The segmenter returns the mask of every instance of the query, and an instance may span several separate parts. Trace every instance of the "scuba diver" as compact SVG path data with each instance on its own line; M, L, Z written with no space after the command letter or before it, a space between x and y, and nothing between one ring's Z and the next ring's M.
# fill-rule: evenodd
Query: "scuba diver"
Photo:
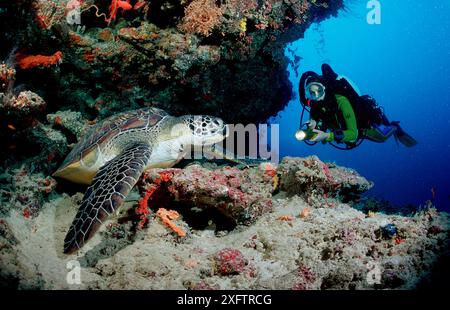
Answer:
M416 145L417 141L405 132L399 125L399 121L389 122L383 110L376 102L374 98L368 95L361 96L358 89L349 79L337 75L328 64L323 64L321 68L322 72L321 76L311 71L305 72L300 79L299 87L300 101L303 107L300 122L300 128L295 135L297 140L303 141L309 145L313 145L319 142L324 143L328 142L336 148L346 150L352 149L360 145L364 139L380 143L384 142L393 135L397 141L408 147ZM303 116L305 109L310 115L310 120L303 125ZM337 143L346 145L340 147Z

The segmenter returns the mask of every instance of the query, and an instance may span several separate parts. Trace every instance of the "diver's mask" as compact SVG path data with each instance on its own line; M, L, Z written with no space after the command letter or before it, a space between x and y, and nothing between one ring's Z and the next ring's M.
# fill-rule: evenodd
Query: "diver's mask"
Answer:
M325 97L325 87L322 83L318 82L310 82L312 83L308 83L305 87L305 98L313 101L320 101L324 99Z

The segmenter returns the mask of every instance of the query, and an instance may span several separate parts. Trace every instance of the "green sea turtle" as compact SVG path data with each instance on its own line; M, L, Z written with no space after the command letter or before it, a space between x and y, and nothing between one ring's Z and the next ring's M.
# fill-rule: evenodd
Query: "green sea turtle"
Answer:
M145 169L156 167L163 168L172 166L182 159L191 146L212 145L221 141L227 136L227 125L217 117L188 115L177 117L171 116L164 111L156 108L145 108L137 110L118 114L108 118L94 127L86 134L82 138L72 150L54 175L77 183L90 184L84 196L76 216L64 240L64 253L72 253L78 250L94 235L106 218L120 206Z

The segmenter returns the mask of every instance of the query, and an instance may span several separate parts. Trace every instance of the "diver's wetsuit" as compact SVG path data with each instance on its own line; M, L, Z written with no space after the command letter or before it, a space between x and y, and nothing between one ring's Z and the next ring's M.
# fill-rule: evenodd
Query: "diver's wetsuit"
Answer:
M336 142L343 142L354 143L358 138L358 131L357 120L352 105L346 97L342 95L336 94L335 97L337 105L337 111L332 111L326 107L329 105L318 102L314 105L311 105L311 118L320 122L326 123L326 127L332 130L342 130L343 137ZM376 142L384 142L393 135L396 129L395 126L390 126L386 118L386 125L379 125L379 126L361 130L360 135L361 135L370 140ZM326 142L336 141L334 132L330 132L330 135ZM332 117L323 117L327 115Z
M374 142L378 142L380 143L384 142L396 132L397 128L394 126L389 126L381 125L376 128L372 128L366 129L364 131L364 137Z

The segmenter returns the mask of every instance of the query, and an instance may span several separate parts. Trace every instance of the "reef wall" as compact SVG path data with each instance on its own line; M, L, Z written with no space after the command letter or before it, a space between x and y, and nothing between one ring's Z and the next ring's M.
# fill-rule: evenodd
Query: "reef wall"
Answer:
M286 70L288 58L284 56L286 43L300 38L309 25L336 14L343 5L343 0L294 1L290 0L156 0L152 1L136 0L20 0L0 2L0 59L4 60L0 68L0 159L3 168L25 164L28 170L49 174L54 171L67 153L71 144L76 142L86 127L116 112L147 106L158 106L173 115L200 113L216 115L231 123L263 122L283 108L291 96L291 87Z
M286 71L287 59L284 55L285 44L301 37L310 24L336 14L343 5L343 0L294 1L290 0L155 0L151 1L137 0L126 1L108 0L22 0L0 5L1 42L0 57L6 60L10 52L9 63L17 72L16 83L40 94L48 104L47 111L70 109L83 112L91 118L108 115L117 111L145 106L158 106L173 114L204 113L219 115L229 122L254 122L263 121L280 110L289 101L291 88ZM76 10L79 3L79 24L69 25L66 20L67 13Z

